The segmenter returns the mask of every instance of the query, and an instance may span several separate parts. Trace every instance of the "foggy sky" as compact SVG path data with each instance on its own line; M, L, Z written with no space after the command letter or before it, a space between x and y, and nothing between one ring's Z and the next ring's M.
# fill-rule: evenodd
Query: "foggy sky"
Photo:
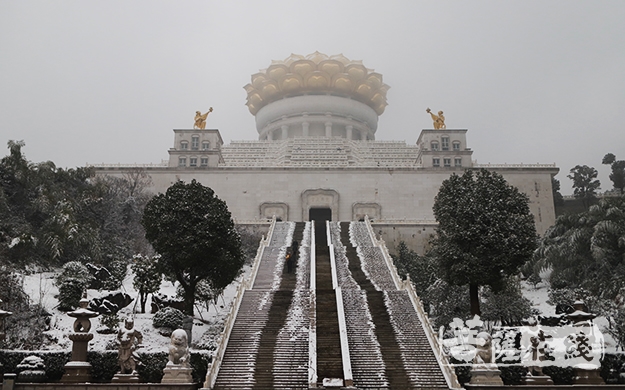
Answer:
M425 108L444 111L448 128L468 128L467 141L477 163L557 163L563 194L572 193L568 171L579 163L598 168L603 190L612 189L608 167L600 163L608 151L625 160L625 1L361 1L112 1L43 1L1 0L0 5L0 141L25 140L25 157L34 162L51 160L61 167L75 167L90 163L156 163L168 158L167 150L173 146L173 128L192 128L195 111L214 107L206 127L219 129L225 141L257 138L254 118L246 108L244 87L252 74L293 53L305 55L318 51L330 55L341 53L382 74L390 89L387 95L389 105L379 121L376 140L403 140L414 145L421 129L433 127Z

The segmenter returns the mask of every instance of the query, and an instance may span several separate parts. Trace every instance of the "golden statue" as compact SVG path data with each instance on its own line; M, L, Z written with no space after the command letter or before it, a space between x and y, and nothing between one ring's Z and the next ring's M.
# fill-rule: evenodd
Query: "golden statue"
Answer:
M205 129L207 116L213 111L213 107L210 107L207 113L203 114L202 115L200 111L196 111L194 127L194 129Z
M429 108L428 109L427 107L426 112L430 114L433 120L434 129L446 129L445 121L445 117L443 115L443 111L439 111L437 115L433 114Z

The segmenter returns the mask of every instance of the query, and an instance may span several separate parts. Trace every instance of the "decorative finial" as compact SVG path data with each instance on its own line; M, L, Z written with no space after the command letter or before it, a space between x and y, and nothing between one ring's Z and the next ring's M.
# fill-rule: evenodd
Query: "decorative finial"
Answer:
M445 118L443 114L443 111L439 111L437 115L433 114L429 108L428 109L427 107L426 112L430 114L434 122L433 123L434 129L438 130L441 129L446 129L445 120Z
M202 115L200 111L196 111L194 127L194 129L205 129L207 116L213 111L213 107L210 107L207 113L203 114Z

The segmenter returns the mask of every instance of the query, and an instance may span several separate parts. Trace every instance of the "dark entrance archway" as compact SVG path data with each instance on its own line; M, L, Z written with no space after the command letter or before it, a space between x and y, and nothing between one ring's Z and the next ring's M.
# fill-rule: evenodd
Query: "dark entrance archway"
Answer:
M317 225L321 223L325 225L325 220L331 221L332 219L332 210L329 208L310 208L309 211L309 220L315 220Z

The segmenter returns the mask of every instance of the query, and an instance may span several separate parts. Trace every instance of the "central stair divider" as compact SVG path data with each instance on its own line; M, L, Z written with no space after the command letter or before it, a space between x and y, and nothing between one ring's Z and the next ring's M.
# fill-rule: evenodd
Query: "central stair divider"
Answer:
M327 230L325 224L315 228L316 249L315 270L316 276L315 291L316 321L316 369L317 381L312 388L332 386L344 386L343 356L341 346L337 305L336 290L333 285L332 267L329 248L327 244Z
M339 326L339 332L343 369L344 386L349 387L353 386L353 379L350 354L349 349L347 329L345 318L345 313L343 303L342 291L338 284L338 279L334 247L330 230L330 221L326 221L327 242L329 249L333 284L336 294L337 313Z
M317 371L317 361L316 344L317 342L316 335L316 255L315 221L311 220L310 247L310 277L309 312L309 317L310 321L309 332L309 363L308 380L309 388L317 387L317 382L318 378Z

